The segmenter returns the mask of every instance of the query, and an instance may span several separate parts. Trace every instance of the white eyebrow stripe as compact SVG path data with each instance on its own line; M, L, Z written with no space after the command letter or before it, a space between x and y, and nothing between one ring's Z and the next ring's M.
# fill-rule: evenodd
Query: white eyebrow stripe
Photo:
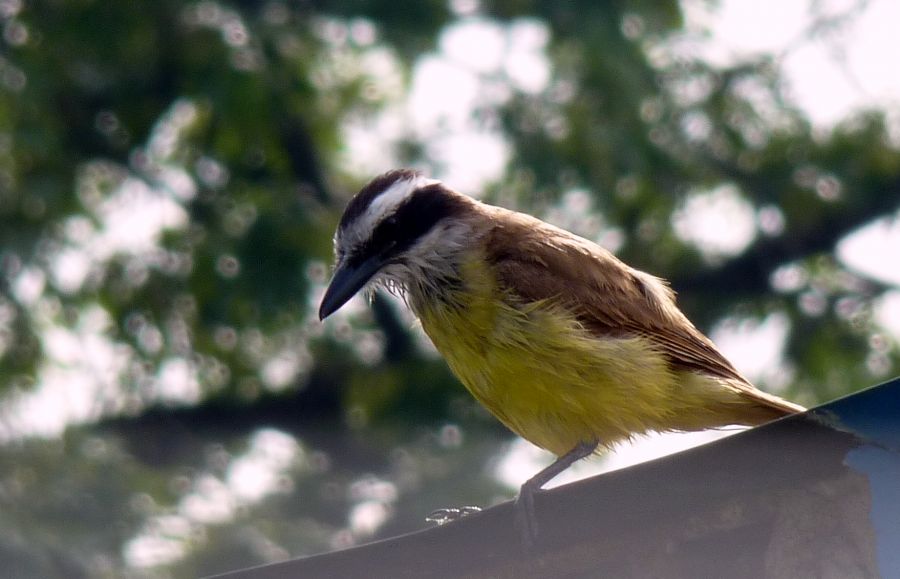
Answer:
M417 176L411 179L404 179L393 183L390 187L373 199L365 211L351 226L348 230L342 232L342 243L345 248L351 248L363 242L372 235L376 227L414 192L420 188L439 183L440 181L422 176Z
M399 205L417 189L430 185L438 183L439 181L421 176L418 176L412 179L407 179L398 181L393 184L385 191L374 199L365 212L361 217L365 224L373 227L389 214L395 210Z

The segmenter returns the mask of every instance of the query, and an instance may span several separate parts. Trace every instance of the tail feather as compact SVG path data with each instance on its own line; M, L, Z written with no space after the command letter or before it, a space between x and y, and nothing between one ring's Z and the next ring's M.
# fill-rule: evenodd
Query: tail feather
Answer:
M806 408L798 404L791 402L772 394L760 390L747 383L739 385L739 391L744 398L754 403L754 412L747 412L747 421L741 423L752 426L762 424L782 417L804 412Z

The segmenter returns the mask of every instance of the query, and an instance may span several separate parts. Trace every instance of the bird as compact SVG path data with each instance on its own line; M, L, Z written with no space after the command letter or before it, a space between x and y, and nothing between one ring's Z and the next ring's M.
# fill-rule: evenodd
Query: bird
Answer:
M359 292L382 287L402 297L456 377L478 402L514 433L557 456L554 462L524 482L516 499L516 521L527 545L538 536L533 499L542 487L576 461L638 435L652 432L695 431L734 425L754 426L806 410L801 406L755 388L679 310L672 290L666 281L625 264L602 246L527 214L483 203L413 169L394 169L374 178L349 200L334 235L335 267L320 304L319 317L323 321Z

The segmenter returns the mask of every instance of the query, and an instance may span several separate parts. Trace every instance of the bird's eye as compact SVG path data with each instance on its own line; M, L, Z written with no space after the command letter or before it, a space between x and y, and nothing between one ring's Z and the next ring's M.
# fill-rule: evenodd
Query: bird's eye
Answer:
M387 217L384 221L385 226L392 228L396 227L398 221L397 220L396 216L391 216Z

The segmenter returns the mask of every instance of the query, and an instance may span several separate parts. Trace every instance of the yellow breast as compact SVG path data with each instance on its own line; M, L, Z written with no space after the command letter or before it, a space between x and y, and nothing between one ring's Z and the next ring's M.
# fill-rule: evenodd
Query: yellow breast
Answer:
M733 423L723 416L721 408L740 407L741 401L737 395L718 380L689 373L672 372L664 356L644 337L603 338L592 335L571 315L549 301L520 305L504 296L484 261L474 256L462 265L462 286L446 301L413 296L412 304L430 338L467 389L505 425L529 441L560 456L582 441L598 441L606 447L630 436L652 430L692 430Z

